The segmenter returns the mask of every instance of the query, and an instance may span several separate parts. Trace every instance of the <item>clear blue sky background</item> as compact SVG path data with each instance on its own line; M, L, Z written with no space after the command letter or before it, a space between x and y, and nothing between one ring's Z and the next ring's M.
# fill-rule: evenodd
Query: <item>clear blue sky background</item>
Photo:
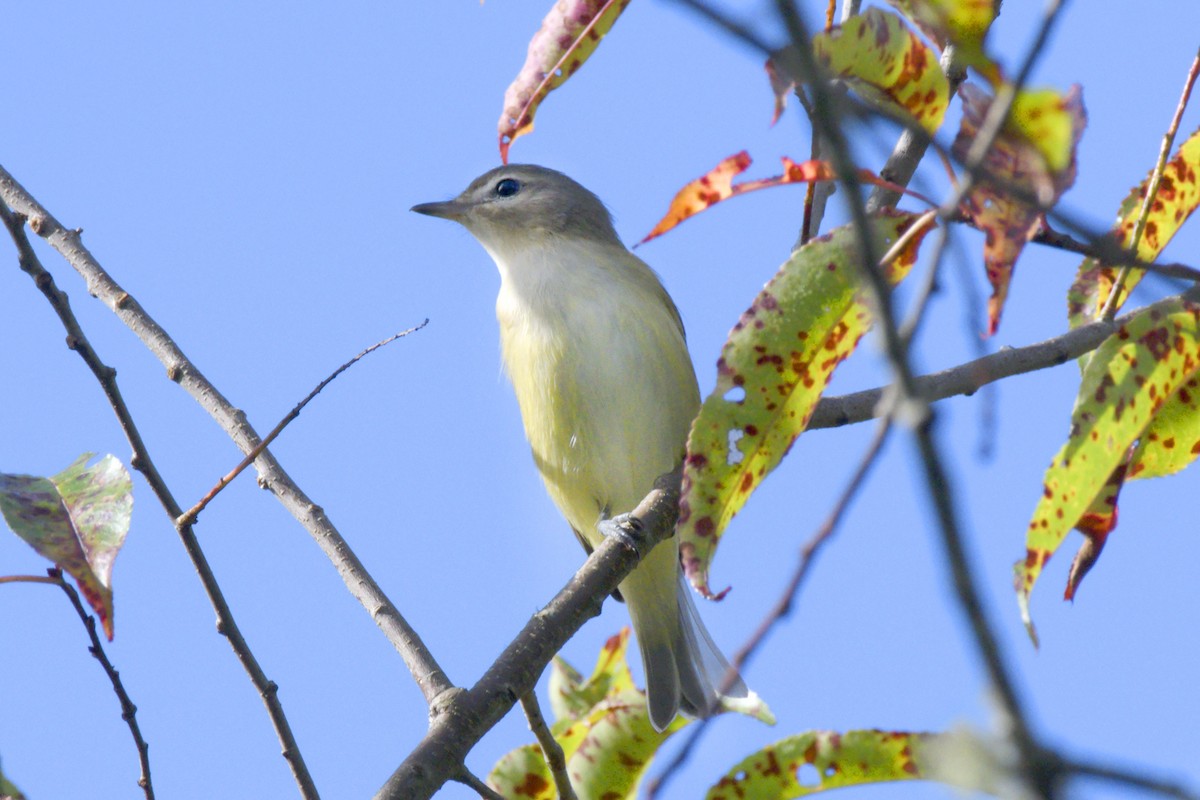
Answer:
M83 226L87 244L112 274L170 331L187 354L265 432L331 369L370 343L430 317L429 328L369 358L326 390L273 448L288 470L332 518L457 683L469 685L580 564L582 553L545 495L525 447L516 404L501 374L492 306L499 279L485 253L462 229L407 213L413 203L449 197L498 161L494 132L503 94L550 2L301 4L45 3L8 11L0 161L68 226ZM1071 365L1003 382L995 394L940 403L940 432L978 576L1039 731L1074 754L1144 766L1199 785L1197 473L1128 487L1121 525L1073 607L1058 600L1077 536L1052 563L1032 602L1044 645L1035 653L1021 629L1010 581L1045 468L1066 434L1078 371ZM802 593L799 606L745 675L780 717L774 730L742 717L719 720L670 796L695 797L739 758L791 731L869 727L928 730L990 720L984 681L952 598L910 442L897 436ZM757 158L752 176L775 175L779 156L808 154L808 129L794 108L775 129L761 58L671 3L637 0L586 68L542 106L536 133L515 143L512 158L564 169L608 201L627 242L645 235L680 186L743 147ZM373 792L425 732L425 705L400 660L303 530L245 475L205 513L197 530L247 637L274 681L323 796L355 799ZM224 640L177 538L144 483L136 477L134 527L115 567L117 641L108 649L138 707L160 798L294 797L294 788L260 702ZM136 758L114 697L62 595L44 586L0 586L0 759L30 798L138 797ZM1079 152L1079 180L1064 202L1099 228L1109 225L1125 192L1151 168L1197 44L1200 8L1156 0L1130 10L1071 3L1034 76L1038 85L1082 83L1090 121ZM60 326L4 242L0 240L0 470L50 475L88 449L128 459L128 448L92 376L64 345ZM870 437L869 425L807 435L731 528L713 568L714 586L733 585L727 600L702 608L717 640L729 651L745 640L783 588L799 549L825 515ZM725 333L794 243L804 190L783 188L727 203L639 251L663 276L684 316L701 385L707 391ZM102 357L113 366L162 473L187 505L240 459L232 444L54 253L43 252ZM966 271L950 269L916 352L921 369L948 367L977 353L983 286L979 235L958 236ZM986 348L1032 343L1064 331L1064 296L1078 259L1031 246L1021 260L1001 331ZM989 44L1013 68L1031 41L1041 4L1009 0ZM627 622L624 608L612 603L565 648L568 659L588 671L603 640ZM468 763L479 775L529 735L512 715L475 749ZM886 373L871 341L838 374L833 393L879 385ZM0 532L0 573L38 573L46 566L13 535ZM860 131L860 161L877 169L896 131ZM1193 226L1164 255L1197 265L1200 239ZM940 787L882 787L846 796L944 796ZM768 3L735 4L769 32ZM941 192L940 166L925 172ZM1193 107L1182 132L1200 123Z

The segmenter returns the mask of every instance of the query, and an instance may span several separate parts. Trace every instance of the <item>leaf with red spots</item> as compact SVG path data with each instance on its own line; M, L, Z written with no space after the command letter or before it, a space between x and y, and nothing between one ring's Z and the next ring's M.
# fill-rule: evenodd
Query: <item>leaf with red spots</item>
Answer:
M1141 438L1133 456L1129 477L1136 479L1158 477L1174 474L1195 461L1200 452L1200 378L1192 377L1183 384L1156 414Z
M940 127L949 103L949 85L936 56L905 24L899 16L871 7L831 30L813 37L813 51L818 60L836 78L844 81L865 100L880 107L897 111L912 119L931 135Z
M129 529L132 505L132 485L128 472L115 457L108 455L89 468L85 464L95 454L85 453L66 469L50 478L0 473L0 512L11 529L44 557L53 562L75 578L84 597L100 619L108 639L113 639L113 617L111 575L113 563Z
M541 28L530 41L525 64L505 93L503 110L498 125L500 154L503 162L507 164L509 147L516 138L532 131L534 116L539 105L551 91L565 83L593 53L631 0L559 0L544 19Z
M718 361L717 383L692 426L685 463L679 521L680 551L691 584L708 597L708 566L724 529L762 480L781 460L806 425L836 366L851 354L871 324L868 309L859 296L857 233L852 226L843 226L800 247L759 294L731 332ZM916 214L891 211L871 219L877 254L882 254L916 222ZM926 228L916 233L889 266L889 277L894 283L906 275L914 262Z
M1064 96L1052 91L1022 91L1015 100L1009 122L985 156L981 165L997 182L981 178L963 203L963 210L986 235L984 257L987 276L994 290L988 304L990 336L997 330L1016 261L1029 238L1039 229L1045 213L1075 180L1075 149L1087 121L1077 85ZM957 157L965 160L993 99L974 85L965 84L959 89L963 102L963 119L952 150ZM1006 187L1011 187L1038 198L1038 207L1018 198Z
M667 232L685 220L702 212L725 199L761 189L791 184L833 180L837 177L828 161L812 160L798 163L784 156L782 160L784 171L782 175L763 179L749 180L734 184L733 179L749 167L753 160L745 150L725 159L703 176L685 185L672 200L667 213L649 234L637 244L643 244ZM915 196L922 196L882 179L868 170L858 170L858 176L861 181Z
M1155 199L1149 207L1145 225L1135 251L1138 259L1152 262L1200 204L1200 129L1188 138L1165 166ZM1120 269L1101 265L1096 259L1088 258L1081 264L1076 279L1068 293L1068 316L1071 327L1075 327L1096 320L1107 301ZM1123 249L1133 247L1133 237L1149 186L1151 175L1132 190L1122 203L1111 235ZM1124 281L1122 293L1113 308L1120 308L1144 275L1143 270L1132 269Z
M1079 585L1098 559L1110 534L1118 522L1118 500L1128 472L1128 458L1125 458L1113 471L1101 489L1075 526L1076 530L1084 535L1084 539L1071 564L1063 600L1073 601Z
M984 53L983 44L988 31L996 15L994 0L887 0L890 4L898 9L943 49L950 43L956 44L959 59L964 65L973 67L995 84L999 79L999 70Z
M1015 583L1022 615L1032 639L1037 642L1029 611L1029 596L1043 566L1100 495L1129 450L1172 397L1193 380L1200 365L1200 304L1177 299L1137 314L1096 350L1085 370L1073 413L1070 438L1054 459L1044 478L1043 496L1034 513L1026 538L1027 557L1015 565Z
M591 677L584 681L576 670L558 658L551 679L551 701L558 719L550 729L563 750L571 783L580 797L635 798L638 785L659 748L670 736L691 722L678 716L665 732L657 733L650 725L644 692L634 687L625 657L628 643L628 628L607 641ZM494 767L486 782L503 796L551 800L556 796L553 778L537 745L526 745L507 754ZM773 723L769 710L754 695L740 702L737 708L725 707Z
M769 745L735 765L706 795L706 800L783 800L848 786L925 778L927 770L925 750L932 734L873 730L853 730L842 733L827 731L811 731L793 735Z

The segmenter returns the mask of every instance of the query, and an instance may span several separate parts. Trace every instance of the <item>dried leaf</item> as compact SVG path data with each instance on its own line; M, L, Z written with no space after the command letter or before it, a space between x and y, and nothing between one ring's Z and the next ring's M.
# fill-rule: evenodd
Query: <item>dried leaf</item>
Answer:
M949 102L949 85L936 56L905 24L900 17L873 7L826 33L820 33L813 37L813 50L819 61L837 78L843 80L867 101L911 117L929 134L935 133L941 124Z
M95 454L85 453L66 469L50 478L0 473L0 512L11 529L44 557L53 562L75 578L84 597L100 619L108 639L113 638L113 618L111 576L113 562L123 543L130 524L132 504L132 484L128 473L116 457L108 455L89 468L85 464Z
M525 64L505 93L503 110L498 125L500 154L503 162L507 164L509 147L516 138L532 131L534 116L539 105L551 91L565 83L593 53L628 4L630 0L559 0L544 19L542 26L530 41Z
M1044 211L1021 199L998 182L1038 198L1042 208L1050 208L1075 179L1074 152L1086 123L1080 89L1076 85L1065 96L1049 91L1022 92L1014 103L1010 122L986 154L981 165L996 181L979 180L963 204L963 209L986 234L984 257L987 277L994 290L988 302L990 337L997 330L1016 261L1028 240L1038 229L1044 217ZM963 105L962 123L953 147L954 154L961 159L965 158L991 105L992 98L974 85L964 84L960 89Z
M1150 207L1144 230L1136 249L1136 257L1145 261L1155 260L1178 230L1200 204L1200 128L1184 142L1165 166L1156 196ZM1068 316L1071 327L1075 327L1095 320L1107 302L1119 269L1102 265L1094 259L1088 258L1081 264L1076 279L1068 293ZM1132 190L1122 203L1111 235L1121 248L1128 250L1132 245L1132 238L1149 186L1151 174L1144 181ZM1120 308L1144 274L1143 270L1130 270L1121 295L1113 308Z
M784 171L782 175L763 179L749 180L734 184L733 179L747 169L753 161L745 150L725 159L703 176L685 185L672 200L667 213L649 234L637 244L643 244L667 232L685 220L728 198L771 187L837 179L832 167L826 161L812 160L797 163L786 157L782 158ZM859 181L921 197L881 178L867 170L858 170Z
M842 787L924 778L925 768L924 750L931 734L874 730L853 730L842 733L827 731L811 731L790 736L764 748L735 765L706 795L707 800L784 800Z
M704 402L690 434L684 472L679 524L681 556L691 584L708 597L708 566L724 529L769 471L775 468L806 425L835 368L853 351L871 324L867 307L859 297L859 250L854 226L844 226L799 248L761 292L733 329L718 361L717 385ZM916 214L890 211L871 219L878 253L883 254L918 219ZM915 261L923 230L916 234L889 267L889 278L895 283L905 276Z
M1073 601L1079 585L1098 559L1110 534L1117 525L1119 513L1118 500L1128 472L1128 458L1125 458L1114 470L1074 528L1084 535L1084 540L1074 558L1069 571L1064 597L1066 601Z
M1177 299L1164 306L1152 307L1134 316L1098 348L1085 369L1073 413L1071 434L1045 475L1042 499L1035 510L1026 538L1026 558L1015 565L1015 583L1022 615L1034 643L1038 640L1029 613L1029 596L1044 566L1070 531L1089 510L1133 445L1164 405L1193 379L1200 364L1200 305Z

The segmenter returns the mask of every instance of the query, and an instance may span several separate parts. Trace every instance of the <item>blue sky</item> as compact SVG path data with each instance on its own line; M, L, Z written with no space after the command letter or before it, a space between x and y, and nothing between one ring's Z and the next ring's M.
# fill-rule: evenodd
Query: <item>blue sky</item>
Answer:
M492 262L464 230L407 212L414 203L447 198L498 161L494 122L549 2L277 4L50 3L10 11L0 162L69 227L81 226L92 253L263 432L336 366L369 344L429 317L428 328L359 364L322 394L272 448L295 479L326 511L457 683L469 685L580 564L582 553L544 493L525 446L516 403L500 370L493 306L498 280ZM1144 766L1199 785L1195 563L1196 474L1130 486L1123 497L1122 523L1073 606L1058 600L1076 537L1051 564L1032 601L1043 644L1036 653L1024 637L1010 583L1045 468L1066 434L1078 373L1067 365L1005 382L993 393L939 403L939 429L978 577L1039 732L1078 755ZM745 675L781 720L774 730L740 717L715 724L671 796L694 797L742 756L791 731L869 727L933 730L990 719L984 681L951 594L910 442L897 435L801 594L799 606ZM794 107L775 128L761 59L674 4L635 1L590 63L541 107L535 132L514 144L511 158L564 169L607 201L626 242L642 238L681 185L743 148L756 158L751 176L775 175L779 156L806 157L810 134ZM279 692L323 797L361 797L375 790L425 732L425 704L396 655L304 531L245 475L202 515L198 533L244 632ZM117 639L108 649L138 707L160 797L294 797L294 787L259 701L224 640L170 524L138 477L133 528L114 570ZM116 703L65 600L46 586L0 586L1 755L6 773L31 797L135 797L136 759ZM1101 229L1152 164L1195 50L1200 10L1159 0L1118 16L1093 4L1070 3L1032 82L1062 88L1081 82L1090 121L1065 205ZM0 470L50 475L87 450L129 455L110 410L46 304L0 243L0 375ZM701 608L716 639L730 652L748 636L784 587L799 548L825 516L871 436L865 425L807 434L731 527L713 566L713 586L733 585L727 600ZM682 311L703 392L713 385L716 355L730 326L787 254L797 234L803 189L764 191L723 205L638 251L660 273ZM240 459L232 444L55 254L41 250L102 358L118 369L123 390L163 475L187 505ZM983 289L980 235L965 232L915 352L921 370L953 366L978 352ZM1000 333L983 347L1029 344L1065 330L1065 293L1079 259L1031 246L1021 258ZM1034 35L1040 4L1007 2L988 44L1011 69ZM624 609L611 603L563 651L578 668L589 670L602 641L627 622ZM877 386L887 374L872 340L837 374L831 393ZM478 774L530 735L512 715L478 745L467 763ZM14 536L0 533L0 574L40 572L45 565ZM897 132L858 130L859 161L877 169ZM1195 265L1200 235L1186 228L1163 256ZM885 787L846 796L944 796L939 787ZM769 33L769 4L735 4ZM939 166L924 170L935 193L944 190ZM1149 282L1139 302L1166 288ZM1190 108L1182 135L1200 124Z

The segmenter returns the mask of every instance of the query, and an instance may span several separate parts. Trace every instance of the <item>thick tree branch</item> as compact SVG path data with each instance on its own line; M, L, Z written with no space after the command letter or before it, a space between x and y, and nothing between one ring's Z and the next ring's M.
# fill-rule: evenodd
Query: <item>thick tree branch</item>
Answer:
M472 747L523 696L533 690L539 676L556 653L587 620L599 614L603 602L652 547L672 535L678 512L680 470L658 478L653 491L631 512L621 535L610 536L599 545L572 579L544 609L536 614L481 678L470 690L457 690L431 709L431 724L427 734L376 795L377 800L418 800L431 797L447 780L453 780Z
M164 365L168 375L201 405L244 453L250 452L262 441L241 410L234 407L195 367L162 327L140 305L111 278L81 241L80 231L66 229L0 165L0 200L28 219L31 229L50 243L85 280L89 293L103 301ZM268 450L255 461L261 484L270 490L290 513L306 528L335 567L352 595L363 605L400 654L428 702L453 686L419 637L379 587L323 511L295 483Z

